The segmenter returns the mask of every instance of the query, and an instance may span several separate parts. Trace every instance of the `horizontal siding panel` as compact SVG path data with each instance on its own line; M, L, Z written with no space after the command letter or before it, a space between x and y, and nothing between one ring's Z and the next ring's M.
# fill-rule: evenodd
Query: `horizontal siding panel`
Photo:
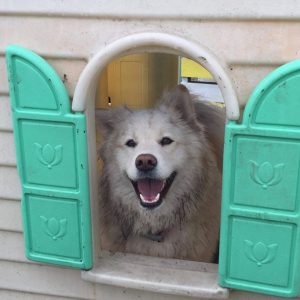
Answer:
M123 18L130 17L143 18L147 17L156 18L178 18L182 19L193 18L197 19L214 18L224 18L228 19L245 18L255 19L268 18L285 18L289 19L300 18L300 2L289 0L277 0L276 2L269 0L259 1L261 0L254 0L243 5L237 0L232 0L225 3L221 0L209 1L188 0L184 2L182 1L137 1L139 0L129 1L118 0L110 1L98 1L88 0L83 2L79 0L67 1L44 1L41 7L39 0L32 0L26 3L18 0L7 0L0 2L0 12L3 14L27 14L31 15L35 14L48 16L55 15L87 17L91 16L100 17L118 17Z
M23 234L21 233L5 231L0 231L0 241L1 245L0 250L0 260L10 261L15 262L19 262L28 263L28 261L26 257L25 258L24 243Z
M0 94L7 93L8 93L8 84L6 68L5 58L2 52L0 55L0 89Z
M12 121L10 105L9 96L7 95L0 95L0 130L11 131L12 131ZM1 81L0 84L1 86Z
M70 97L73 97L74 91L80 75L87 63L85 60L81 59L70 59L72 58L67 59L59 58L55 59L44 57L47 61L55 70L61 78L62 79Z
M0 199L14 199L18 200L21 199L21 186L16 167L12 167L0 166Z
M236 91L241 107L245 106L250 96L254 89L261 80L272 71L280 65L275 65L266 66L260 65L248 65L236 64L238 65L232 64L230 74L234 81L236 87ZM252 75L255 74L255 76Z
M7 300L75 300L79 298L75 297L77 298L67 298L63 297L51 296L39 294L26 293L22 292L18 292L6 290L0 290L0 299Z
M94 299L94 286L90 283L86 282L81 279L81 274L80 270L68 269L44 265L21 263L4 261L0 261L0 289L20 291L30 293L35 293L65 297L72 297L78 299Z
M14 137L12 132L1 132L0 130L0 165L3 165L16 166L16 154L15 150Z
M137 32L137 28L141 31L154 31L180 35L190 40L202 43L212 51L221 61L229 64L233 62L261 63L272 64L297 58L300 54L298 45L299 27L299 22L287 22L280 20L274 20L267 22L260 20L254 22L240 21L239 23L232 21L217 20L213 22L199 22L192 20L186 23L180 22L175 20L146 22L139 20L132 21L120 20L71 19L59 18L45 18L11 17L5 16L0 19L0 34L4 36L0 41L0 51L3 51L8 44L17 44L31 49L44 57L79 61L90 57L112 41ZM55 40L53 36L53 28L55 28ZM64 72L59 71L60 76L63 76Z
M6 230L11 231L22 232L22 228L21 209L21 205L20 201L12 200L8 200L0 199L0 230Z

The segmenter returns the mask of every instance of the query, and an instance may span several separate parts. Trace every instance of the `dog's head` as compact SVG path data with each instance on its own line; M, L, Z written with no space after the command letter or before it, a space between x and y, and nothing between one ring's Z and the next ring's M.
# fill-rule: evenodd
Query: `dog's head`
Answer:
M117 199L121 205L147 218L147 222L152 223L151 215L162 216L175 212L182 203L182 197L189 198L187 194L195 192L193 187L201 184L201 167L205 166L204 152L208 146L205 138L204 129L197 119L190 94L184 86L179 85L171 92L165 95L157 107L153 109L133 111L126 108L113 109L96 112L97 121L101 128L102 138L101 158L104 162L104 175L108 180L113 201Z

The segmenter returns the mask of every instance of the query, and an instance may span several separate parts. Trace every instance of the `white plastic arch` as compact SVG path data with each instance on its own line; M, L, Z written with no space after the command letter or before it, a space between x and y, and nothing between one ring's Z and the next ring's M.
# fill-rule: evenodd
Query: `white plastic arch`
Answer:
M106 46L95 55L89 62L81 73L79 80L75 89L72 107L72 111L79 112L86 111L89 102L95 99L95 95L99 76L101 72L109 62L118 57L139 52L162 52L184 56L194 60L206 68L214 77L220 88L226 107L226 112L228 120L237 120L239 117L239 107L235 91L231 81L221 64L210 50L199 44L187 40L178 36L163 33L149 32L130 35L117 40Z

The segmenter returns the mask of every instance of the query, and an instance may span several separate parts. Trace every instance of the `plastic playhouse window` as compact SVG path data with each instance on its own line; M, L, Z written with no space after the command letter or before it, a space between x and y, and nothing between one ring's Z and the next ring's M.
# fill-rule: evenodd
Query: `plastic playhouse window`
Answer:
M228 298L228 290L218 286L218 266L214 264L150 257L125 253L117 253L113 255L101 250L99 231L99 210L97 198L98 190L96 158L95 107L95 103L102 108L117 106L121 103L115 104L113 97L97 93L100 76L111 61L117 58L137 56L141 53L160 53L160 55L173 54L177 61L179 57L187 57L203 66L215 79L220 89L221 100L225 102L227 118L234 120L239 119L239 110L236 97L230 80L217 59L205 48L181 38L161 33L144 33L125 37L107 46L94 56L83 71L76 87L72 107L73 111L85 112L87 119L89 162L91 204L93 231L94 267L88 271L82 271L82 278L89 281L114 285L127 288L131 288L163 293L208 298ZM135 102L131 104L139 109L140 105ZM150 106L149 102L144 106Z

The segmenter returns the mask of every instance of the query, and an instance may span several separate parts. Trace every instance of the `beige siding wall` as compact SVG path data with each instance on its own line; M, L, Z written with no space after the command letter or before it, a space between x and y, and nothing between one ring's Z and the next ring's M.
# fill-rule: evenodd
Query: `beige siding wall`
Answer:
M182 300L187 298L161 295L92 284L82 281L80 271L38 264L27 261L24 256L20 204L21 190L16 168L9 99L4 57L5 47L10 44L17 44L31 49L46 58L54 67L64 81L71 98L79 76L89 58L106 44L111 41L129 34L145 31L155 31L176 34L203 44L212 50L227 69L233 81L241 106L245 104L255 85L269 72L277 66L300 56L300 2L289 0L274 1L267 0L246 2L249 6L241 5L239 1L201 1L197 0L177 1L126 1L122 0L110 1L74 0L70 1L46 0L42 1L36 0L25 1L9 0L0 0L0 246L0 299L103 299L163 299ZM269 297L233 292L230 299L272 299Z

